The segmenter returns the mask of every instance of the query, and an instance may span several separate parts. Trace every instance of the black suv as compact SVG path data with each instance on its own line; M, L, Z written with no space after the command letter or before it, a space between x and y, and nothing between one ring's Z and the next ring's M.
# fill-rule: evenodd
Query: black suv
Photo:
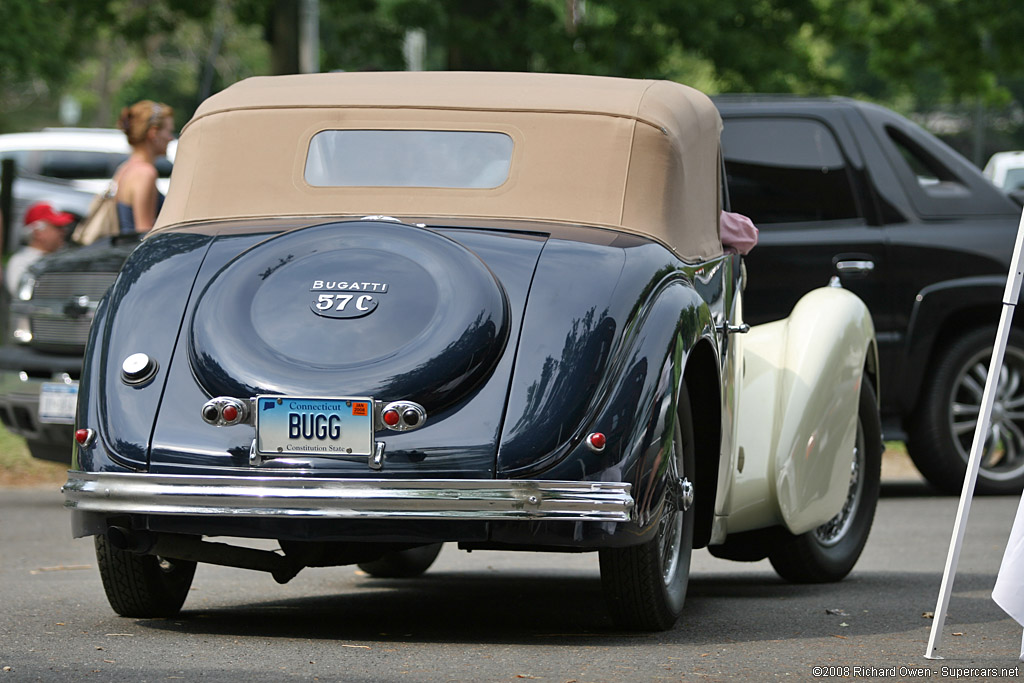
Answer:
M746 259L751 284L745 294L752 324L785 317L802 293L831 280L861 296L873 314L879 341L881 397L886 439L905 439L910 454L925 478L944 491L957 493L962 485L988 368L1021 207L986 180L976 167L929 133L885 108L844 98L813 99L769 96L724 96L715 99L724 119L723 150L732 209L750 216L761 230L759 244ZM1019 326L1012 332L999 387L988 446L978 479L978 493L1019 492L1024 484L1024 334Z

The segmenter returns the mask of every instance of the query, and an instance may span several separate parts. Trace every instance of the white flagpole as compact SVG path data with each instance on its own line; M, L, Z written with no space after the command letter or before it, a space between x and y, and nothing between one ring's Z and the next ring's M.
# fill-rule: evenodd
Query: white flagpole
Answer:
M1010 326L1022 284L1022 248L1024 244L1024 212L1023 210L1002 302L1003 306L982 400L980 413L974 436L966 474L935 611L928 645L924 657L930 659L943 659L933 653L940 643L953 581L955 576L986 436L990 425L994 399L1010 330Z

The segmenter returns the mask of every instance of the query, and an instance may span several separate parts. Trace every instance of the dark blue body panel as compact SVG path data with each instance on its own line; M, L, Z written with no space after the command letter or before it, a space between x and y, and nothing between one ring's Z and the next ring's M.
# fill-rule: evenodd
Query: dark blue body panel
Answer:
M739 258L724 257L705 264L686 264L656 241L595 228L509 229L373 224L394 236L395 246L381 256L364 243L353 245L390 285L372 314L353 320L328 319L311 312L307 280L319 279L317 268L287 267L306 258L322 264L326 233L366 235L367 224L341 223L279 231L268 224L217 234L216 224L152 237L133 254L97 316L86 358L77 424L95 428L100 436L91 448L77 448L79 466L89 471L139 470L163 474L372 478L534 479L630 482L637 505L634 523L397 522L158 518L135 521L140 526L173 532L297 539L352 540L384 537L398 541L440 540L587 549L644 542L651 532L652 502L662 500L666 425L670 425L688 354L700 342L719 350L715 326L730 314ZM374 438L387 444L384 469L371 470L365 457L300 457L249 464L253 425L213 426L200 419L203 403L216 394L248 398L256 392L419 400L429 407L427 425L409 432L378 431ZM352 351L357 363L337 349L323 350L328 331L377 319L376 336ZM157 359L159 371L145 387L131 387L120 380L120 361L140 350ZM599 454L587 448L583 439L593 430L605 433L609 445ZM417 268L430 275L418 282L451 279L438 289L402 279ZM271 317L295 330L279 340ZM262 282L281 283L274 296L260 294ZM459 320L456 330L430 323L439 319ZM424 232L428 250L413 251Z
M97 429L99 443L92 449L77 448L73 465L89 471L117 471L119 464L131 469L143 470L147 467L151 434L170 367L166 361L174 351L182 320L181 313L189 299L195 277L211 239L205 236L192 234L163 234L150 239L129 258L130 267L124 269L97 309L83 366L77 423ZM159 360L155 377L143 386L128 386L120 380L120 364L127 356L141 351Z

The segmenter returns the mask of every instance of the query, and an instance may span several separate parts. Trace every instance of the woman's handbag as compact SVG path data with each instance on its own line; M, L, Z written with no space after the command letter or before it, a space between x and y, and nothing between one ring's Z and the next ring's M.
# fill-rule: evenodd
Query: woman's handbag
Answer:
M119 221L117 213L116 197L117 185L115 181L111 181L107 189L92 200L86 217L80 221L72 235L72 241L82 245L88 245L103 237L116 236L120 231Z

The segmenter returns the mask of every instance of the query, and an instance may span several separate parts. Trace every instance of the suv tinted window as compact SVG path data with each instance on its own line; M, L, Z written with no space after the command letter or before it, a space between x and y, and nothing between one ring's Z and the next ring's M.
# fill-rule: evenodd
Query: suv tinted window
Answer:
M825 125L815 120L794 118L731 118L725 120L722 142L732 209L748 216L758 225L784 223L837 220L860 218L847 170L847 165L833 134Z
M940 198L969 196L969 191L960 178L908 136L892 126L886 126L886 132L917 181L917 185L929 196Z

